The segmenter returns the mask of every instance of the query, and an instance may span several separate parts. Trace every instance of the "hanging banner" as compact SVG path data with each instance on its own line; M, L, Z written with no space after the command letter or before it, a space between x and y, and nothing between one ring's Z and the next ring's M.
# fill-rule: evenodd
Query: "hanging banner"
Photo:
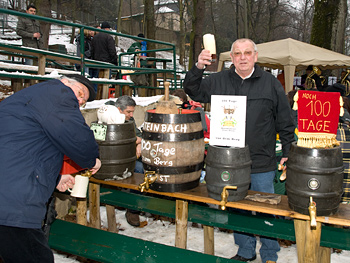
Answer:
M245 147L245 140L246 118L246 108L247 100L246 96L217 95L211 95L211 126L210 140L209 144L212 145L224 146L241 147Z

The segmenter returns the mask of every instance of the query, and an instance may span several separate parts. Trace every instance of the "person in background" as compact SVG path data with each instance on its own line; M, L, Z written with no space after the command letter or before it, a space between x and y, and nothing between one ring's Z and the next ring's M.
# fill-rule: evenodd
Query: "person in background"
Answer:
M246 126L246 143L249 147L252 162L250 190L270 193L274 192L273 180L275 176L276 164L275 148L276 144L276 133L279 133L282 144L283 155L279 164L283 165L287 160L290 146L294 139L294 124L291 116L290 107L281 84L273 75L264 71L257 65L258 51L255 43L249 39L238 39L232 45L230 55L234 66L227 70L212 74L204 78L203 73L206 66L211 64L211 55L209 50L202 50L198 57L198 61L186 75L184 82L184 90L193 100L204 103L210 102L212 95L239 95L247 97ZM234 232L234 239L239 248L237 253L232 259L248 263L256 258L256 236L238 232ZM276 239L260 236L261 245L260 254L263 263L277 261L277 252L281 249Z
M107 33L103 32L99 32L93 37L92 42L91 57L95 60L111 63L115 65L118 65L118 59L116 50L115 41L111 35ZM96 68L93 68L90 72L90 76L93 78L98 78L100 70ZM101 29L108 31L110 31L111 27L108 22L103 22L101 25Z
M324 88L323 88L320 76L317 74L312 65L309 65L306 70L306 75L305 73L302 77L302 85L304 82L304 86L305 90L313 90L324 91Z
M95 60L111 63L115 65L118 65L118 58L117 56L115 42L113 38L110 34L102 32L100 32L94 36L92 40L92 48L91 57ZM101 25L101 29L108 31L110 31L111 27L108 22L103 22Z
M277 75L277 78L280 82L284 90L285 90L285 79L284 70L282 70L280 74Z
M92 46L92 39L95 34L95 32L87 29L84 29L83 33L84 35L84 55L86 59L90 59L92 58L91 54ZM76 37L77 49L77 56L80 57L81 55L81 50L80 52L81 46L80 41L81 33L81 29L80 32ZM81 68L80 64L76 64L76 68L79 72L81 69ZM88 66L87 68L86 66L84 72L89 74L90 75ZM97 91L97 85L95 91L96 93Z
M29 47L39 49L43 49L44 43L43 45L42 34L40 28L40 24L37 20L25 17L20 17L18 21L16 31L17 35L21 36L22 38L22 45L26 47ZM27 6L26 13L31 15L35 15L37 10L37 8L33 5L31 4ZM25 59L25 60L24 64L29 65L33 65L33 60L31 59Z
M125 120L134 122L137 140L136 141L136 155L138 159L136 161L135 168L134 172L139 173L144 173L143 165L141 159L141 147L142 133L136 126L135 119L134 121L133 114L135 110L136 104L136 103L133 98L127 95L123 95L116 100L115 106L119 109L120 113L124 114L125 116ZM125 216L128 223L133 226L138 227L140 226L140 219L139 215L140 213L139 211L127 209ZM131 192L140 193L137 191L132 191L131 189Z
M130 47L128 48L127 52L135 52L148 49L146 48L147 44L146 41L142 40L136 40L136 42L132 43ZM142 56L146 56L146 54L142 55L144 53L138 53L134 55L134 67L141 67L140 62L140 57ZM139 33L137 36L140 38L145 38L144 34L143 33Z
M94 175L101 166L98 148L94 135L86 123L80 111L80 106L95 99L95 93L90 81L83 76L74 74L36 84L20 91L3 100L0 104L0 120L2 124L0 132L0 261L9 262L38 262L47 263L54 262L54 257L42 228L42 224L46 213L46 205L55 188L63 193L74 185L75 179L70 175L59 175L65 154L81 167L88 168Z

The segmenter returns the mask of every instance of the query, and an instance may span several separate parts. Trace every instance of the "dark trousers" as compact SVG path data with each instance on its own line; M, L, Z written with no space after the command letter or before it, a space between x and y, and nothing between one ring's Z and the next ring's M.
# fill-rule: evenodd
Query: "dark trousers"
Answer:
M33 229L13 227L0 225L0 260L2 257L3 263L54 263L54 258L53 253L50 248L46 237L41 229Z

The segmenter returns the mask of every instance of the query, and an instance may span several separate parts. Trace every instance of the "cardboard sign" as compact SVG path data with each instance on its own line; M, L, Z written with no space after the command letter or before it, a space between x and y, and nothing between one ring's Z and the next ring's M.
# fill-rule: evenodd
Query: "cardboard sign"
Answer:
M340 94L337 92L327 92L311 91L300 90L298 93L298 126L299 132L310 133L321 133L336 134L338 125L340 110Z
M245 140L246 118L246 108L247 100L246 96L213 95L211 97L211 124L210 145L226 146L239 147L245 147Z

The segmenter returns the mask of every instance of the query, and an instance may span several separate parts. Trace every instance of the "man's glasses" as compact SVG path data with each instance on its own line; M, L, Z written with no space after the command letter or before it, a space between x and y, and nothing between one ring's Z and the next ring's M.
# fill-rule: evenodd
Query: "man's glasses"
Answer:
M250 57L256 52L254 51L244 51L243 53L240 51L235 51L234 53L233 51L233 56L236 57L241 57L243 55L246 57Z

